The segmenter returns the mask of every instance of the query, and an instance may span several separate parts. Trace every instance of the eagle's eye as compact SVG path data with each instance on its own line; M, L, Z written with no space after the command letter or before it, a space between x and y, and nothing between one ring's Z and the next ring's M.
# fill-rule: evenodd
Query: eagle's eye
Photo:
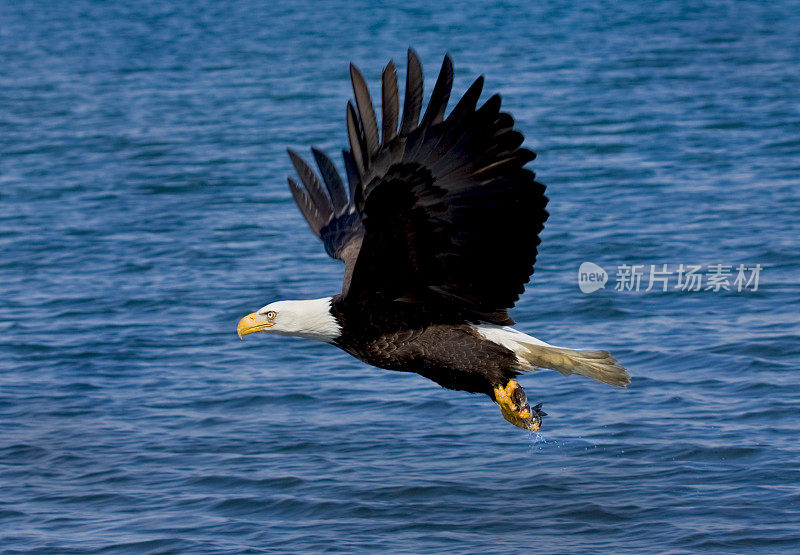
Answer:
M275 311L269 310L271 311L266 312L266 317L270 320L274 320L274 319L276 316L277 315Z

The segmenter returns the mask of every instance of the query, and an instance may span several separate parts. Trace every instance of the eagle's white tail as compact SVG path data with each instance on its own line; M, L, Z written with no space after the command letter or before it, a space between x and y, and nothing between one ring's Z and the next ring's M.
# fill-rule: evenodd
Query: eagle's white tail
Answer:
M481 325L475 328L485 338L507 347L515 353L523 370L536 370L540 368L554 369L564 375L578 374L616 387L625 387L630 381L630 376L608 351L592 350L581 350L558 347L550 345L509 327Z
M527 352L518 352L517 356L532 366L531 370L542 368L554 369L564 375L578 374L613 386L624 387L630 382L630 378L626 371L613 357L608 351L579 350L549 346L525 345Z

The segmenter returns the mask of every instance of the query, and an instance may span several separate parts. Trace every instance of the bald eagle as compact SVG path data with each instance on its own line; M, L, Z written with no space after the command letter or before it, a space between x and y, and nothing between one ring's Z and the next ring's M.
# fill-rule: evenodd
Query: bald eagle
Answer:
M519 428L535 431L541 426L541 404L531 407L515 378L521 373L546 367L564 375L579 374L620 388L630 382L628 374L607 351L581 350L556 347L514 329L509 312L531 277L543 226L547 218L545 188L525 166L536 154L522 147L523 137L510 114L501 111L499 94L477 107L485 79L479 76L445 118L453 80L453 62L446 56L421 121L423 86L421 64L415 52L409 48L403 109L400 115L396 67L391 60L382 73L382 118L380 130L365 79L352 63L349 69L356 103L348 103L345 116L350 149L343 152L347 186L328 155L311 148L320 176L295 151L288 152L302 184L288 178L292 195L313 233L322 241L329 256L345 263L342 293L314 300L276 301L240 319L238 336L261 332L298 336L330 343L362 361L384 369L417 373L449 389L485 394L498 404L505 419Z

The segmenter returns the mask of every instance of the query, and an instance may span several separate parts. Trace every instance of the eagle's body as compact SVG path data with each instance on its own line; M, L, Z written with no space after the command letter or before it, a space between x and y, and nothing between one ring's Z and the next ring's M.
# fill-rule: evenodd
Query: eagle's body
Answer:
M403 114L400 123L396 74L392 61L383 72L381 141L374 109L364 79L354 66L350 67L357 106L348 103L347 122L350 150L343 152L347 176L347 188L328 156L312 148L322 180L296 153L288 151L303 184L288 180L292 194L313 232L322 240L329 255L345 263L343 291L336 296L306 301L279 301L241 319L239 335L260 331L299 336L328 342L368 363L386 369L419 373L447 388L487 394L499 404L506 419L523 428L538 429L543 413L529 406L514 377L521 372L543 368L584 375L618 386L629 382L626 371L605 351L580 351L554 347L509 327L514 322L508 314L532 275L540 233L547 218L545 189L524 166L536 156L520 146L523 139L510 115L502 112L497 94L477 109L483 78L477 79L445 119L445 112L452 84L452 63L447 56L421 122L422 74L417 56L410 50Z
M409 322L417 315L409 315L407 310L396 313L386 313L378 317L354 318L337 309L335 301L333 314L342 321L342 334L332 342L355 357L369 364L385 369L418 373L447 388L491 395L492 384L505 383L519 372L515 371L516 361L514 353L501 345L485 339L473 326L455 321L447 322L418 321L410 325L401 325L397 322Z

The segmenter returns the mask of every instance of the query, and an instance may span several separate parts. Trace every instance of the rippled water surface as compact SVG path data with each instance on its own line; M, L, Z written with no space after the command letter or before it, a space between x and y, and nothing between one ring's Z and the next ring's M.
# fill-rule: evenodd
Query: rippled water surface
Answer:
M800 13L793 2L543 2L476 3L466 6L449 1L393 4L286 2L268 8L253 2L0 3L0 548L23 551L188 551L203 552L356 550L486 552L664 551L795 552L800 548L800 450L798 444L800 325L800 94ZM514 313L521 329L556 345L608 347L635 376L627 391L549 372L522 377L529 396L549 412L542 435L533 437L507 424L488 398L442 389L417 375L377 371L326 345L257 335L241 343L234 332L238 317L274 299L322 297L339 289L341 271L308 231L285 186L291 167L283 149L319 145L335 154L344 144L349 60L358 63L375 90L382 66L393 56L404 73L406 46L417 47L430 82L446 50L454 56L459 95L477 74L486 74L488 91L498 91L539 158L533 165L552 199L535 278ZM614 292L614 269L621 264L762 264L758 291ZM586 296L577 287L577 268L582 261L596 262L612 274L605 289Z

